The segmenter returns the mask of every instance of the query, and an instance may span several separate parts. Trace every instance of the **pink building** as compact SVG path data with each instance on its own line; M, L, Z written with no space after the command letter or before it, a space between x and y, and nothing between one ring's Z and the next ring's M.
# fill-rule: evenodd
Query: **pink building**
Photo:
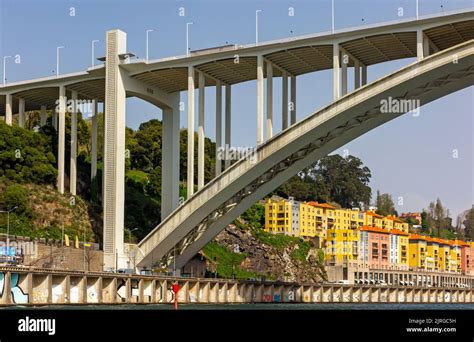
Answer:
M360 235L366 237L367 242L361 240L361 244L367 245L368 254L367 263L370 269L390 269L390 236L389 231L377 227L363 226L360 232L367 232Z
M461 246L461 271L465 274L473 274L474 276L474 245L473 243L469 243L463 242Z

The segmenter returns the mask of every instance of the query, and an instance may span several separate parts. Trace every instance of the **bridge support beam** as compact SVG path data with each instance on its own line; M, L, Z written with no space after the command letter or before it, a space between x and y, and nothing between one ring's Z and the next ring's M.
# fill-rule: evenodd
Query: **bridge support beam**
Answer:
M273 135L273 65L268 60L266 64L267 80L267 90L266 97L267 95L266 104L266 140L270 139Z
M222 170L222 158L221 160L222 152L222 136L222 84L220 81L216 81L216 113L215 111L216 117L215 119L216 125L216 176L220 175Z
M92 180L96 177L97 173L97 162L98 130L98 100L94 98L92 106L92 113L91 122L92 129L91 156L91 180Z
M288 74L285 70L282 73L282 130L285 130L288 126Z
M365 86L367 83L367 66L363 64L361 66L361 76L362 86Z
M22 98L20 98L19 101L19 127L24 128L25 126L25 100Z
M199 101L198 124L198 190L204 187L204 169L205 151L204 147L205 139L204 123L205 117L204 109L205 111L205 77L203 73L199 71Z
M291 75L291 89L290 112L290 121L291 125L295 124L296 122L296 77L295 75Z
M358 89L360 86L360 63L358 60L354 60L354 90Z
M342 81L341 79L342 96L346 95L348 91L348 72L347 68L349 63L349 57L344 50L341 50L341 63L341 75Z
M126 33L119 30L107 31L106 38L106 82L104 124L104 157L103 180L103 235L104 269L114 269L125 267L127 258L124 254L124 196L125 186L124 182L125 172L125 137L126 93L123 76L120 67L120 54L126 53Z
M333 100L335 101L339 99L340 95L340 53L339 44L334 42L333 47Z
M228 150L231 146L231 85L227 84L225 88L226 88L225 95L225 169L229 169L231 160L228 157Z
M78 96L77 91L72 91L71 95L73 103L72 111L71 116L71 138L70 161L70 192L72 195L76 195L77 171L77 102Z
M13 116L12 111L12 107L13 103L12 96L11 94L7 94L6 97L5 117L5 121L7 125L12 126L12 118Z
M46 106L44 105L42 105L40 111L40 126L44 126L46 123Z
M194 191L194 86L195 82L194 78L194 67L189 65L188 70L188 125L187 132L188 130L187 147L187 198L189 198L193 195Z
M264 63L263 56L258 54L257 59L257 145L263 144L263 118L264 114L263 110L264 106L264 75L263 71Z
M57 126L58 134L58 166L57 187L58 191L62 194L64 193L64 184L65 162L65 125L66 103L66 90L65 86L59 86L59 114L58 112L59 119L58 128Z
M163 117L162 134L163 138L162 157L162 181L161 216L162 220L169 215L172 211L178 207L179 203L179 177L180 171L179 167L180 145L180 136L179 132L180 126L180 113L179 108L180 94L178 91L174 96L172 108L163 109Z
M429 38L425 35L422 29L418 29L417 32L417 60L420 60L424 58L429 56L430 42Z

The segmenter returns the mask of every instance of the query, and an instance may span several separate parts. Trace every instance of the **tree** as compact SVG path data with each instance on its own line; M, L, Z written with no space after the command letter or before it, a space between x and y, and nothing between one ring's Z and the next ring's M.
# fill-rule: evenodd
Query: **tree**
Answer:
M474 241L474 206L467 212L464 222L463 220L464 230L464 235L466 239L469 239Z
M355 207L359 207L363 204L370 204L371 190L368 185L370 180L371 174L369 169L365 166L359 158L350 155L345 158L339 155L330 155L322 158L314 164L301 172L279 188L276 193L282 196L292 196L297 200L313 200L327 202L335 202L346 208Z
M377 209L376 213L383 216L392 215L398 216L398 214L396 210L395 211L395 206L391 195L386 193L382 194L381 195L379 190L377 190L376 205Z

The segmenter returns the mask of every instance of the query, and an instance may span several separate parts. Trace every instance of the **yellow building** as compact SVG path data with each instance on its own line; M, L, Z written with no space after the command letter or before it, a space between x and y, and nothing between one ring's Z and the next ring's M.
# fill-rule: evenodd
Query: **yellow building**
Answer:
M439 253L439 244L438 239L434 238L426 237L427 248L426 259L426 270L429 271L439 271L440 264Z
M364 223L368 226L380 228L383 228L383 216L377 214L373 211L366 211L365 214L366 219L366 223Z
M316 223L316 208L306 203L300 203L299 210L299 236L304 237L310 238L314 238L317 234Z
M464 242L459 240L453 240L449 242L451 242L450 257L450 271L453 272L461 272L461 247Z
M396 245L398 253L395 263L393 266L394 269L403 270L409 270L409 234L401 230L397 229L393 229L390 233L391 233L391 253L392 251L392 241L396 241Z
M320 239L321 242L327 238L327 229L334 227L334 223L335 211L337 209L333 206L326 203L308 202L307 204L315 209L315 216L316 234Z
M264 231L275 234L292 234L292 203L284 199L268 199L265 204L265 224Z
M439 246L439 270L442 272L450 272L450 248L451 250L450 244L447 240L441 239L437 239Z
M331 265L343 265L356 264L359 253L359 229L362 228L366 220L365 213L359 210L343 209L334 209L334 222L330 229L328 224L326 243L326 261Z
M409 238L409 267L414 270L426 270L426 265L427 245L426 238L420 235L412 234Z

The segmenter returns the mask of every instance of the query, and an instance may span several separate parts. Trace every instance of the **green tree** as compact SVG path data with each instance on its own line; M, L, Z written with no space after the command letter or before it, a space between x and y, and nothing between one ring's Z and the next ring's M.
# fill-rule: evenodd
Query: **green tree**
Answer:
M386 193L382 194L381 194L379 190L377 190L376 205L377 209L376 213L380 215L386 216L389 215L394 215L398 216L398 214L396 210L395 209L395 205L394 203L391 195Z

